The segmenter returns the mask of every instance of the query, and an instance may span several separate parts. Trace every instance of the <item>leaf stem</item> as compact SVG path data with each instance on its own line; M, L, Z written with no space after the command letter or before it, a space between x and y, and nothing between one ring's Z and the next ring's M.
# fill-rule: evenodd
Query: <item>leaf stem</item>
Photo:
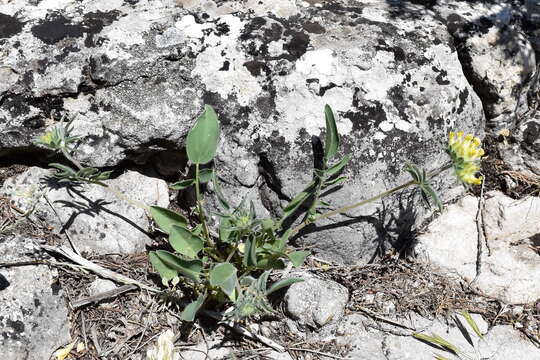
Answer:
M141 202L132 199L127 196L119 190L101 181L81 179L88 183L95 184L101 186L106 190L118 198L129 203L134 206L142 209L149 213L149 206ZM84 169L80 162L73 158L66 149L67 148L62 148L61 152L67 160L74 164L78 169L79 171Z
M311 222L304 222L294 228L291 232L291 236L295 235L302 229L310 223L339 214L341 214L358 207L364 205L382 198L413 185L417 184L416 180L412 180L407 182L390 189L368 199L363 200L328 212L315 217ZM445 165L440 168L428 173L428 178L432 178L438 175L444 171L452 167L451 163Z
M208 243L212 246L215 246L209 234L208 228L206 222L205 215L203 211L201 196L200 189L200 172L199 165L197 162L195 165L195 177L196 175L195 182L196 196L197 206L197 210L199 217L203 230L203 234Z

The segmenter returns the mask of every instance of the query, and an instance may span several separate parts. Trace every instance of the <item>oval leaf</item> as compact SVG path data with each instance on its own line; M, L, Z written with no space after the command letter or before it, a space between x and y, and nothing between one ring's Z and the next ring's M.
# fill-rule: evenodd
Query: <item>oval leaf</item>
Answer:
M325 158L328 160L332 158L336 155L339 144L339 140L337 128L334 115L332 110L329 105L325 105L324 114L325 112L326 128L325 150L324 152Z
M199 296L196 301L193 302L187 305L184 309L181 315L181 319L185 321L192 322L194 321L196 315L204 303L205 299L206 301L207 294L206 293L199 295Z
M167 251L159 250L155 252L164 265L165 265L169 268L175 270L179 273L197 283L199 282L200 278L200 273L202 270L203 263L199 260L186 260L179 257Z
M305 251L295 251L288 254L287 255L293 264L294 267L298 267L302 265L306 258L310 253L311 252Z
M178 272L168 266L157 256L156 252L152 251L150 252L149 253L149 259L152 264L158 272L163 280L166 282L172 279L178 275Z
M206 105L205 110L197 120L195 124L188 134L186 142L186 148L188 157L191 162L195 164L206 164L212 160L216 152L219 138L219 126L216 113L211 106Z
M217 265L210 271L209 276L210 285L218 287L233 301L235 301L236 288L237 280L237 270L231 263L225 262Z
M162 231L169 234L171 229L171 226L174 225L182 227L186 227L188 223L186 218L180 214L168 209L156 206L151 206L149 210L152 217Z
M197 236L193 235L190 231L183 227L172 225L169 237L169 242L173 249L179 253L188 257L193 258L197 257L198 253L203 249L204 243L202 239Z

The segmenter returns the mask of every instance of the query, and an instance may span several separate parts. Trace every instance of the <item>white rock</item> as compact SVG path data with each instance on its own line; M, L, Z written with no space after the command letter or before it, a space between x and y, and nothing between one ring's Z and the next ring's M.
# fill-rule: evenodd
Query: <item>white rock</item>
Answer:
M540 276L539 256L527 238L540 233L539 221L540 215L540 198L532 197L517 201L509 198L500 193L493 192L486 195L484 216L488 243L491 249L491 256L483 243L481 274L475 283L484 293L511 304L527 303L540 298L540 284L537 280ZM430 224L426 233L419 236L417 250L424 259L452 274L457 274L469 282L475 278L478 240L476 217L478 200L471 196L467 196L457 203L449 206L440 217Z
M288 313L301 325L307 325L313 327L321 327L327 324L339 321L343 313L348 300L348 290L339 284L329 280L324 280L312 277L308 277L302 282L296 283L290 286L286 293L285 298Z
M68 312L60 285L56 281L57 271L45 265L5 268L0 268L0 348L2 352L1 359L6 360L39 360L48 359L57 348L67 345L71 341L69 330ZM36 240L16 236L6 237L0 235L0 252L3 261L11 262L30 261L43 256Z
M116 284L112 281L104 279L98 278L89 285L89 295L92 296L108 291L116 289Z
M145 245L152 242L146 233L149 226L149 219L144 210L117 198L100 186L86 184L72 188L60 185L51 179L52 171L33 167L23 173L5 181L0 192L8 195L21 209L28 210L36 206L33 215L44 220L48 224L54 227L57 232L66 228L79 251L89 251L101 253L131 253L143 251ZM168 185L162 180L147 177L132 171L128 171L116 179L106 180L106 183L116 188L133 200L150 205L169 206ZM47 202L45 196L50 200L59 215L54 212Z

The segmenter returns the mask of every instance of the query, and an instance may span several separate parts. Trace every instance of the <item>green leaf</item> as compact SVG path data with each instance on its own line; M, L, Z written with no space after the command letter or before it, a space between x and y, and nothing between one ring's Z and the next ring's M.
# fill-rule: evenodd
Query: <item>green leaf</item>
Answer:
M275 224L273 220L271 219L263 219L261 223L261 227L263 231L270 231L274 229Z
M219 231L219 238L221 242L226 243L230 243L231 241L230 237L233 231L231 230L231 226L232 226L229 218L222 218L220 222Z
M276 282L267 290L266 294L268 295L282 288L287 287L295 283L304 281L304 279L298 278L288 278Z
M75 170L67 166L57 163L50 163L49 166L53 167L61 171L63 171L63 174L71 176L76 176L76 174L77 174Z
M105 171L99 174L97 178L99 180L105 180L109 179L110 175L114 172L112 170L110 171Z
M199 170L199 182L202 183L206 183L212 180L213 178L213 173L214 173L213 169L208 168L204 168Z
M243 260L243 264L246 266L253 266L257 265L257 250L256 239L249 237L245 242L244 256Z
M332 166L325 170L325 175L328 179L334 175L338 174L347 164L350 161L351 157L350 155L347 155L344 157L338 162Z
M149 251L149 259L152 264L156 269L160 275L163 280L168 281L172 279L179 274L178 273L177 271L167 266L157 255L155 251L151 251L150 253Z
M199 282L203 264L200 260L186 260L179 257L167 251L159 250L155 252L157 256L168 268L175 270L179 273L197 283Z
M178 190L182 190L191 186L195 184L195 179L187 179L175 183L171 185L170 186L171 189Z
M211 161L213 158L217 149L219 137L219 126L216 113L211 106L205 104L205 110L197 120L195 124L188 134L186 141L186 147L188 158L193 164L205 164Z
M407 164L405 167L405 171L406 171L410 174L413 179L417 184L421 184L423 182L422 173L422 172L416 165L412 164Z
M276 258L276 256L267 255L263 255L262 257L257 260L257 268L260 269L266 269L273 270L284 269L285 265L282 259L278 258Z
M294 267L298 267L302 265L304 262L306 258L310 253L311 252L305 251L295 251L288 254L287 255L293 264Z
M325 114L326 126L326 133L325 146L324 157L328 160L332 158L336 155L339 144L339 137L336 124L334 115L332 110L329 105L325 105L325 109L324 110Z
M266 292L268 278L271 272L271 270L269 270L262 273L257 280L255 284L256 291L262 294L265 294Z
M420 188L426 198L429 197L433 200L433 203L437 206L438 210L442 212L443 208L443 205L441 201L436 193L432 188L430 184L426 183L424 183Z
M187 226L188 222L186 218L180 214L168 209L156 206L151 206L149 210L150 214L161 230L169 235L172 225L183 227Z
M225 262L217 265L210 271L209 275L209 279L210 285L218 287L234 302L236 300L235 291L237 283L237 270L231 263Z
M283 215L280 221L280 225L300 207L312 194L316 186L316 182L312 180L305 189L294 197L283 210Z
M197 300L187 305L184 309L181 315L181 319L184 321L193 322L195 318L196 315L204 303L204 300L205 302L207 296L206 291L205 293L198 296Z
M463 316L469 325L473 330L479 338L483 339L483 336L477 324L469 313L465 310L462 313Z
M343 176L341 176L326 182L324 184L325 187L336 185L340 185L340 184L345 182L347 179L347 177Z
M203 248L204 244L203 240L199 237L192 234L190 231L183 227L172 225L169 237L169 242L175 251L190 258L195 258L198 254Z

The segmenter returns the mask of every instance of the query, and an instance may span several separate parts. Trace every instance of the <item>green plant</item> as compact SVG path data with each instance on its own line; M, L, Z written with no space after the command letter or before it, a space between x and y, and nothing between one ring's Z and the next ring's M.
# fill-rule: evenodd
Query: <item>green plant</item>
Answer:
M101 172L97 169L83 166L72 157L72 144L78 140L72 134L71 122L65 123L42 136L37 142L65 156L76 168L56 163L50 164L58 170L56 176L62 181L81 181L102 186L120 198L146 210L162 232L168 236L169 250L162 249L149 252L149 259L159 273L165 286L175 286L181 282L192 291L192 302L185 306L181 318L187 321L193 321L198 312L207 305L219 306L232 303L232 310L226 313L237 320L271 310L267 297L271 293L300 280L296 278L284 279L267 288L267 283L271 270L283 268L288 260L295 266L301 266L310 252L289 249L288 239L310 223L342 213L384 197L411 186L417 186L426 202L430 199L442 210L442 204L429 183L431 179L453 166L459 179L466 183L477 183L474 173L483 151L478 150L479 140L469 135L464 138L460 132L457 139L451 133L448 151L453 161L430 173L411 164L404 169L412 176L412 180L368 199L324 213L320 209L330 206L321 199L322 190L342 184L346 177L339 176L351 158L347 155L337 161L333 161L339 150L339 136L334 115L330 107L326 105L324 110L326 123L326 133L322 166L313 170L313 180L287 204L280 219L259 218L252 203L246 204L245 200L235 206L231 205L221 191L216 171L211 165L217 149L219 140L219 125L216 112L208 105L188 134L186 141L187 156L194 169L194 178L180 181L172 185L173 189L182 190L194 187L196 199L194 211L198 221L192 221L181 214L164 208L142 204L134 201L104 182L111 172ZM221 207L219 226L213 230L209 225L204 203L202 184L212 183L214 192ZM304 210L306 214L303 220L293 229L288 226L294 222L294 215Z
M472 340L469 332L457 317L453 318L463 336L473 348L473 353L465 351L436 334L427 335L422 333L414 333L412 336L417 339L428 343L452 355L459 360L480 360L481 356L476 349ZM480 340L483 340L483 336L477 324L472 317L467 311L463 311L461 314L475 334ZM451 360L439 354L434 354L434 358L437 360Z
M149 252L150 260L158 271L164 283L183 281L193 289L196 300L186 306L182 314L182 319L192 322L198 311L207 303L218 305L229 302L234 304L234 310L231 314L238 319L271 309L266 299L267 295L283 287L302 280L293 278L281 280L267 290L268 270L283 268L286 260L291 260L295 266L301 265L308 253L287 249L287 233L281 234L280 229L272 219L261 219L257 216L253 202L246 206L245 201L235 207L231 206L221 192L215 171L206 167L213 159L217 149L219 137L219 126L216 113L211 107L207 106L188 134L186 142L186 149L189 161L195 167L195 177L173 184L172 189L195 188L196 202L195 211L199 221L194 227L182 215L164 208L150 207L150 213L162 231L168 235L169 244L174 251L160 250ZM210 230L208 225L201 185L211 181L222 209L218 232L214 234Z

